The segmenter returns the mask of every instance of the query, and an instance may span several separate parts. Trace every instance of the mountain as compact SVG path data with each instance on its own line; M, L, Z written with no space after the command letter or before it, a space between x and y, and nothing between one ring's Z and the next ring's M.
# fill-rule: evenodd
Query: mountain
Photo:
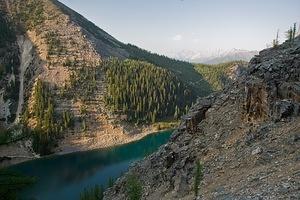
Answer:
M233 61L229 62L211 65L207 64L193 64L195 65L195 69L206 79L215 91L221 90L225 88L225 86L235 80L239 77L243 75L246 70L247 66L248 63L244 61Z
M258 54L258 51L249 51L245 50L233 49L232 51L226 52L222 54L217 57L207 59L203 62L206 64L216 64L221 63L238 60L249 62L251 58Z
M95 49L102 57L107 58L107 57L130 58L149 62L163 68L166 68L174 73L178 76L180 80L189 86L197 95L202 96L207 95L210 91L210 86L205 83L200 75L194 70L193 66L189 63L173 59L163 56L141 49L135 45L129 44L125 44L117 40L101 29L89 21L79 14L64 5L58 1L53 0L53 3L59 7L63 13L70 17L72 21L78 25L91 42Z
M0 21L1 25L0 36L0 74L1 78L0 95L0 129L4 133L0 140L0 144L6 144L24 138L23 142L31 142L33 150L42 155L60 151L67 152L71 149L91 149L128 142L135 138L132 133L144 133L156 131L157 123L163 122L170 125L174 124L179 116L183 115L197 98L211 93L212 89L208 82L195 70L193 64L173 59L144 50L131 44L125 44L119 41L76 12L56 0L5 0L0 2ZM26 152L22 157L36 156L28 146L22 144L20 152Z
M51 2L64 14L69 17L71 22L77 25L82 33L86 36L93 46L94 49L98 52L101 57L108 57L113 56L111 57L128 58L129 54L126 49L126 45L116 39L103 30L101 29L78 13L71 9L66 6L60 2L56 0L52 0Z
M214 64L218 64L227 62L236 61L244 61L249 62L252 57L258 54L258 51L252 51L238 49L234 49L227 51L223 51L219 50L214 52L212 55L208 55L203 53L192 51L183 51L178 53L172 56L174 57L181 60L185 60L194 63Z
M299 138L300 122L300 36L293 41L288 41L276 47L263 50L250 61L247 71L228 87L221 91L204 98L200 98L181 121L181 125L173 133L169 142L153 154L131 167L127 173L116 181L115 185L106 191L104 199L125 199L132 194L132 188L139 188L141 192L133 194L140 196L144 199L299 199L300 174L299 169L300 142ZM136 187L130 185L134 178Z

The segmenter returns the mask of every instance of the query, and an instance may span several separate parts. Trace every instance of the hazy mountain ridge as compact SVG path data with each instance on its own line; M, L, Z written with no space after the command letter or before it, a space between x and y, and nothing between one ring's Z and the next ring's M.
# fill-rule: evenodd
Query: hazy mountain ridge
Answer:
M176 53L172 56L174 57L181 60L185 60L194 63L214 64L225 63L225 62L238 61L238 60L243 61L249 62L251 58L258 54L258 51L253 51L238 49L234 49L227 51L217 50L211 55L205 55L200 52L190 51L184 51L177 53Z

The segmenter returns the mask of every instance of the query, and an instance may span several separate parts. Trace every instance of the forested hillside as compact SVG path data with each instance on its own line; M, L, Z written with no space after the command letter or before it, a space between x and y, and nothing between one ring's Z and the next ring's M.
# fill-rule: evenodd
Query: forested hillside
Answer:
M245 66L247 62L243 61L231 61L233 62L229 62L212 65L206 64L195 64L195 68L208 82L214 90L221 90L224 86L224 85L231 77L232 76L234 77L239 67L241 67Z
M168 117L173 117L177 118L186 111L193 101L195 97L192 93L177 77L167 70L146 62L131 60L126 60L122 61L115 59L110 59L103 64L106 72L107 90L106 102L112 111L118 113L126 114L128 121L153 123L160 119L164 119Z
M155 65L169 70L173 73L185 84L192 90L195 95L200 96L205 96L212 92L211 86L209 84L203 77L201 74L197 73L192 64L184 61L181 61L169 58L165 56L159 55L139 48L133 45L129 44L126 47L128 52L130 53L130 58L133 59L139 60L146 61Z

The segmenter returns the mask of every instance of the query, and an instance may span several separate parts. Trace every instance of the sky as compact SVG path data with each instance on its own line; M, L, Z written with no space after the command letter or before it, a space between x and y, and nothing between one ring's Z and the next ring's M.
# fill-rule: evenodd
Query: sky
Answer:
M59 0L64 4L78 12L117 39L125 43L130 43L151 51L166 55L172 55L178 52L187 51L200 52L204 54L210 54L220 50L227 51L232 49L257 50L261 50L275 38L278 28L280 33L280 41L284 41L284 32L296 21L299 27L300 19L300 0Z

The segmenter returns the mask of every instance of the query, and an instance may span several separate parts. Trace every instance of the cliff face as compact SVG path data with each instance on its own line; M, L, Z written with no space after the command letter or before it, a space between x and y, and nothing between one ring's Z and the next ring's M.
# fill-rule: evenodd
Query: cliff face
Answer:
M0 35L0 125L10 123L14 120L14 116L16 111L18 99L18 95L16 95L19 87L19 78L18 74L19 64L19 52L16 35L11 28L11 24L10 24L8 19L4 13L0 12L0 23L1 28ZM0 4L0 11L3 10L4 5Z
M16 124L24 124L31 129L38 127L38 120L35 114L34 108L37 104L35 90L38 82L42 81L43 85L47 86L48 100L50 99L54 109L53 116L55 122L51 126L63 133L56 139L57 145L53 146L52 151L65 153L78 150L99 148L132 141L143 136L147 133L144 127L132 127L126 123L116 122L119 116L112 116L104 104L104 97L106 93L105 73L100 66L103 58L110 56L124 58L129 56L122 47L121 43L74 11L55 0L2 0L0 4L0 20L1 25L0 40L0 129L12 127ZM26 140L4 146L0 150L0 157L30 157L34 156L30 147L31 139ZM72 125L66 128L64 126L64 118L67 114L72 120ZM15 162L4 159L4 162L0 162L0 166ZM143 134L130 136L131 131L136 132L143 132ZM25 116L29 118L24 120Z
M16 42L15 40L16 47L13 52L17 55L15 57L19 62L15 70L19 82L17 83L19 92L15 91L14 93L19 95L19 101L16 109L10 114L16 114L17 118L24 108L22 107L24 102L23 98L25 95L26 103L32 104L31 96L34 84L37 79L41 79L53 88L58 88L52 90L53 94L58 94L59 90L69 85L70 75L73 73L77 74L76 67L91 66L96 66L102 58L96 51L83 33L78 25L71 20L69 16L65 15L52 1L44 0L28 0L24 1L6 0L1 3L1 13L5 13L6 18L8 19L12 30L15 30ZM70 109L64 105L57 103L63 107L58 106L57 110ZM73 66L68 66L72 62Z
M203 168L203 177L199 186L199 194L196 199L299 199L300 175L300 116L300 38L298 37L293 44L286 42L278 47L264 50L251 60L246 74L237 80L222 92L199 100L192 108L187 116L183 118L180 127L173 134L169 142L158 151L132 167L126 175L118 179L114 186L106 191L104 199L126 199L126 180L128 175L134 175L139 179L143 188L143 199L195 199L194 188L196 162L201 161Z

